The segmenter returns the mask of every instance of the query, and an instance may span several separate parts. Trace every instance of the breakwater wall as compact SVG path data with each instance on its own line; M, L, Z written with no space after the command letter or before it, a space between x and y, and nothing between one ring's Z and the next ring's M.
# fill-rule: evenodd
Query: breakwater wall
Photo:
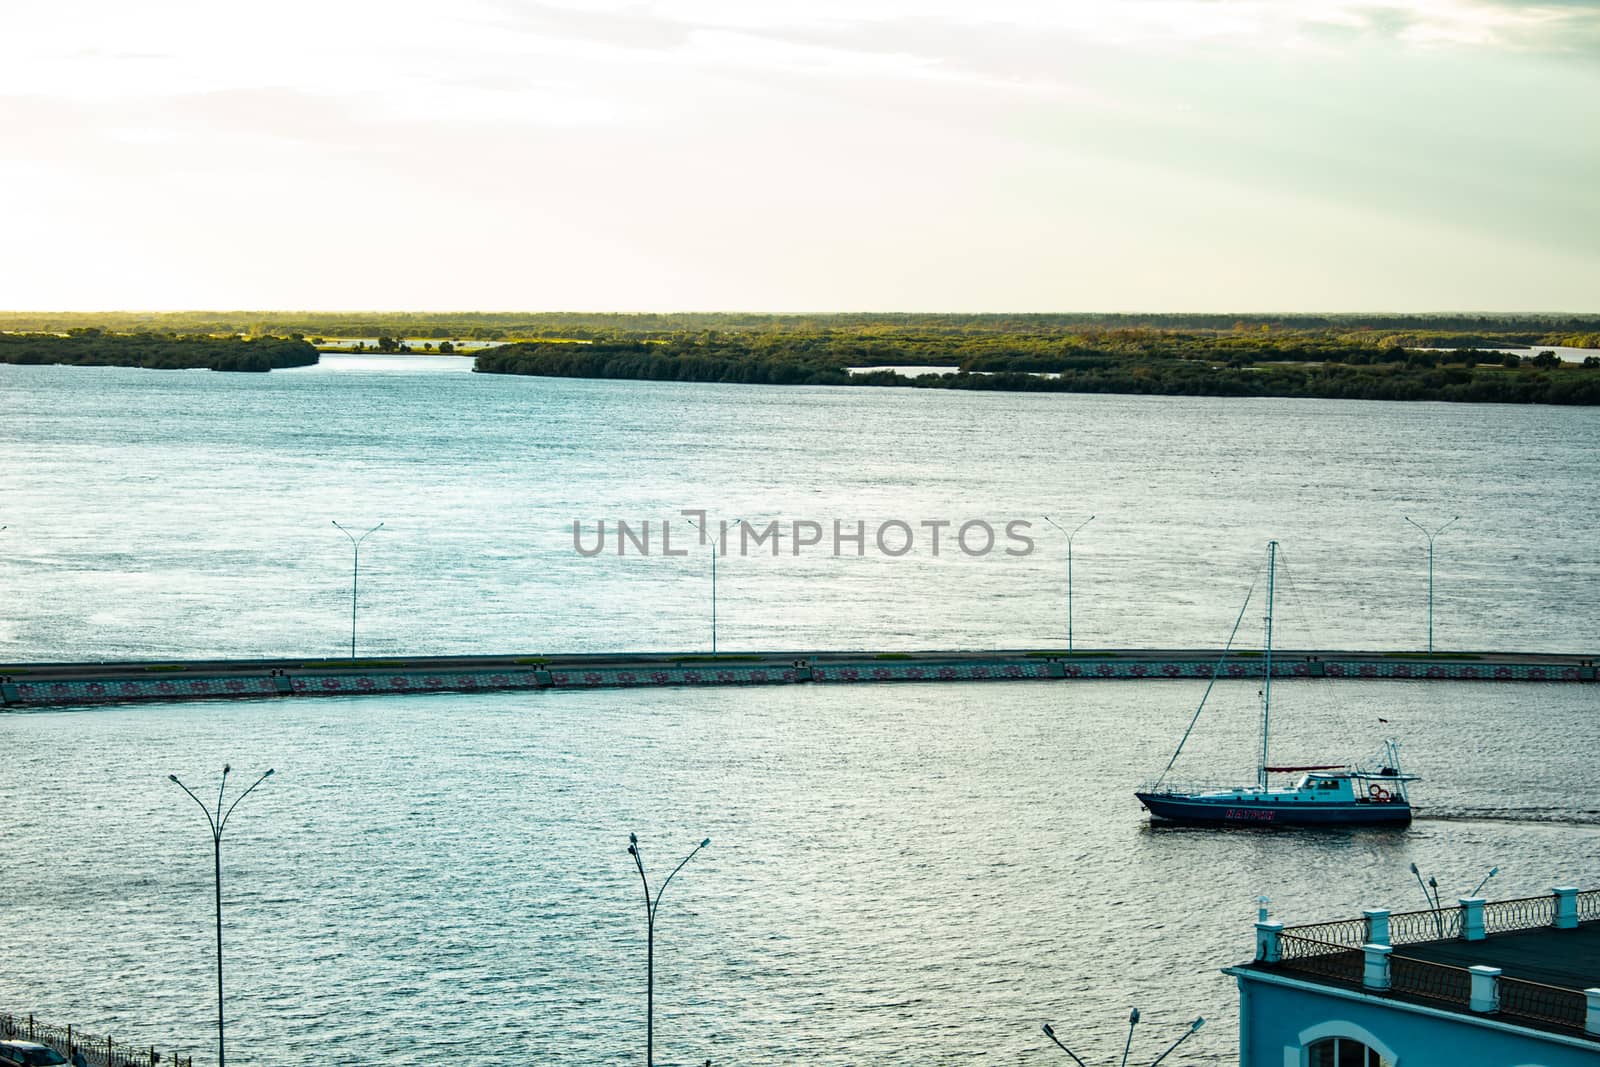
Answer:
M226 698L281 698L375 694L647 687L961 681L1083 681L1208 679L1216 669L1221 650L1108 650L1074 653L1031 650L1003 651L843 652L770 652L713 656L671 653L332 660L254 660L0 665L0 705L18 708ZM1275 652L1274 678L1437 680L1500 682L1596 682L1596 656L1577 654L1356 652L1332 650ZM1259 656L1233 654L1222 667L1222 678L1259 679L1263 665Z

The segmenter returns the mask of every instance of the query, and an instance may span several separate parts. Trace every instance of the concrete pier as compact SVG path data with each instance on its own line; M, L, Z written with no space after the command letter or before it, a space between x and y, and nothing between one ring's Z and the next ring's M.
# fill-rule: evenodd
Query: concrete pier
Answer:
M0 703L7 707L43 707L193 699L676 686L813 684L924 681L1041 681L1209 679L1221 655L1220 650L1119 649L1072 652L1053 650L926 651L909 652L783 651L712 655L689 653L540 654L510 656L340 659L203 660L150 662L43 663L0 665ZM1597 655L1487 652L1436 653L1286 650L1274 652L1274 678L1534 682L1595 682ZM1261 676L1259 655L1233 653L1224 665L1221 677L1247 680Z

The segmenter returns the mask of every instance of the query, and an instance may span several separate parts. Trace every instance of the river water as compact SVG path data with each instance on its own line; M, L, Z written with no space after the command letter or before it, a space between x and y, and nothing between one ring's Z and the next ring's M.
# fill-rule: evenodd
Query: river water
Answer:
M237 810L224 841L229 1050L237 1063L616 1063L642 1054L645 938L641 886L624 847L635 830L657 881L704 835L714 840L671 884L657 922L657 1052L662 1063L1060 1062L1037 1028L1046 1019L1090 1063L1115 1057L1131 1005L1144 1012L1132 1062L1148 1062L1198 1013L1210 1021L1170 1062L1221 1064L1236 1056L1235 992L1218 968L1248 957L1258 893L1290 924L1421 905L1410 862L1459 894L1495 865L1494 898L1600 883L1600 790L1593 778L1594 696L1587 686L1295 681L1275 686L1275 756L1294 763L1362 756L1386 729L1403 739L1422 817L1406 832L1294 834L1148 829L1130 790L1165 762L1203 687L1168 681L507 694L135 707L1 715L0 845L9 1009L213 1056L211 860L204 817L165 775L202 787L229 761L246 784L269 765L278 773ZM1270 536L1282 543L1280 642L1304 646L1421 647L1427 636L1427 543L1401 516L1433 526L1463 516L1436 541L1434 636L1439 647L1592 650L1600 640L1600 572L1591 546L1597 423L1583 410L1197 398L986 395L468 377L457 358L351 356L268 376L0 366L0 660L348 653L351 546L330 522L383 526L361 548L360 653L705 648L709 643L709 554L672 527L688 557L576 554L570 523L671 518L683 507L716 516L867 524L867 547L718 559L719 648L1054 646L1065 639L1065 545L1038 516L1085 527L1074 541L1074 639L1079 646L1214 645L1225 639ZM1256 726L1254 685L1222 685L1180 766L1186 777L1248 776ZM990 555L878 552L877 525L983 519L1003 532ZM1004 523L1032 519L1037 552L1005 556Z

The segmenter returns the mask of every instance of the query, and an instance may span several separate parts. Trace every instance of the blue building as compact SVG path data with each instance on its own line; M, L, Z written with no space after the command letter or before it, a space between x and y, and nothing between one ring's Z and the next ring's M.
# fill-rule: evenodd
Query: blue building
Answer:
M1293 927L1265 920L1258 922L1256 959L1224 971L1236 978L1240 994L1240 1065L1249 1067L1600 1067L1600 891L1561 887L1546 896L1488 903L1481 898L1462 898L1456 907L1400 914L1373 908L1356 919Z

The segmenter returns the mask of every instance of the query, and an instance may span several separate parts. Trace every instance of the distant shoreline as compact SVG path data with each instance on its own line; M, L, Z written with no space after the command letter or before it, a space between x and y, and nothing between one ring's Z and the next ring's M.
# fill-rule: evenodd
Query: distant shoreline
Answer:
M1296 337L1288 341L1170 334L959 338L944 337L779 339L742 335L603 342L583 346L513 343L477 355L476 372L530 376L746 384L960 389L984 391L1242 397L1262 397L1578 405L1600 405L1600 354L1577 365L1542 352L1530 357L1471 349L1433 351L1320 337ZM918 370L912 377L897 372L896 367Z
M301 339L270 336L247 339L237 336L196 336L180 337L152 334L120 334L91 327L74 329L64 335L51 333L0 333L0 363L33 365L116 366L163 370L206 369L215 371L264 373L274 369L315 365L320 356L314 347Z
M1600 403L1600 317L1522 316L1293 316L1261 321L1212 316L890 315L780 316L709 314L667 316L477 314L389 315L178 313L170 317L109 314L104 326L66 325L90 316L0 314L0 327L33 326L34 332L0 332L0 362L257 371L315 365L321 351L355 354L471 355L479 373L619 380L949 389L1010 392L1383 400L1595 406ZM153 320L205 329L193 333L153 332ZM143 331L117 333L114 328L136 318ZM274 332L292 324L339 329Z

